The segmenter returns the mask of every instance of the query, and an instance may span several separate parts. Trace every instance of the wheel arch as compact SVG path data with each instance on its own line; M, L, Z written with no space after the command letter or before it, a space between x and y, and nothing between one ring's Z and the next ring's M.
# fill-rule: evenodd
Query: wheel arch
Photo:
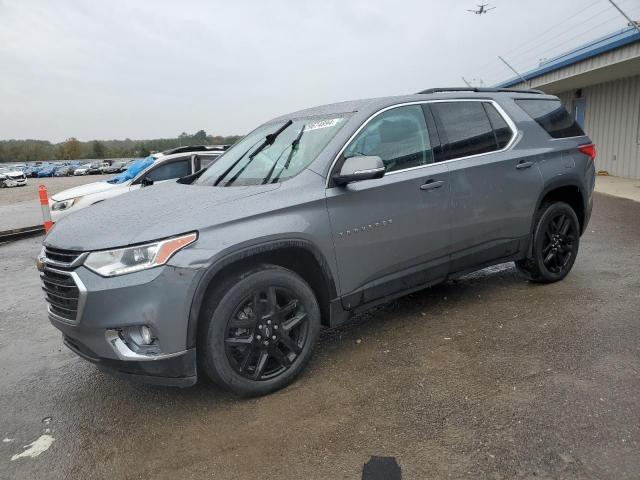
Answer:
M188 319L187 344L189 348L193 347L197 344L198 324L207 295L214 289L219 280L266 263L280 266L292 270L302 277L310 286L317 297L321 312L322 324L329 326L331 314L330 302L337 297L337 288L328 263L318 247L306 240L298 239L282 239L249 247L229 254L214 262L203 275L198 284L191 306Z
M562 201L570 205L574 210L578 218L581 235L586 227L586 207L587 203L585 197L585 193L578 183L562 181L558 181L550 184L544 189L537 202L534 214L535 221L535 212L538 212L542 204L551 201ZM531 232L535 228L535 224L532 220Z

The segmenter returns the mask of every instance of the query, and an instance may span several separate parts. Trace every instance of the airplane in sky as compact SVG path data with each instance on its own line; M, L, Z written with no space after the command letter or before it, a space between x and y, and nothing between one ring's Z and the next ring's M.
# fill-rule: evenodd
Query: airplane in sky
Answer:
M479 7L477 10L466 10L475 14L480 15L488 13L488 11L495 9L497 7L485 8L490 4L480 4L476 6Z

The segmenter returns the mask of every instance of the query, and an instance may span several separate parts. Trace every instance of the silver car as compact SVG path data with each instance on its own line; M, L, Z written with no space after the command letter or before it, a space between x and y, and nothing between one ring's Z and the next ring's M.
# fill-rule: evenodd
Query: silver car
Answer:
M303 370L318 339L320 327L340 325L353 314L392 299L491 264L513 261L530 281L548 283L563 279L571 269L592 208L595 147L555 97L532 91L477 89L432 89L413 95L346 102L303 110L270 121L254 130L206 169L180 179L105 201L59 221L46 237L39 261L52 324L62 331L65 345L97 366L134 379L160 384L187 386L195 383L199 371L239 395L262 395L288 385Z

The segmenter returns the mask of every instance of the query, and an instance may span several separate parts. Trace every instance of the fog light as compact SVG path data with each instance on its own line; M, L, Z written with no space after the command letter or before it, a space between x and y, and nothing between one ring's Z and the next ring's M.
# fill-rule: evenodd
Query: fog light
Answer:
M142 342L145 345L150 345L153 341L154 339L151 330L148 326L144 325L140 327L140 334Z

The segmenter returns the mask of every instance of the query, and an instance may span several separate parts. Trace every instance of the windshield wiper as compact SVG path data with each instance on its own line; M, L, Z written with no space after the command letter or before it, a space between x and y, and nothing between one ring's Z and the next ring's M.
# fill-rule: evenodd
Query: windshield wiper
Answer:
M289 120L275 132L266 136L264 141L248 158L252 159L265 148L273 144L278 136L286 129L293 124L293 120Z
M252 161L254 157L268 146L272 145L278 136L294 122L292 120L288 120L284 125L274 132L266 136L262 144L249 156L249 160L238 173L235 174L226 184L227 186L234 182ZM219 176L214 184L216 186L225 178L251 150L256 145L254 144L245 152L227 169Z
M292 158L299 145L301 138L305 131L306 125L305 124L296 138L292 141L291 145L291 149L287 158L284 165L278 173L278 175L273 179L272 183L277 182L284 170L288 169ZM263 182L263 184L266 184L271 176L278 162L279 158L274 163L272 167L267 176Z
M217 186L229 173L232 169L236 167L239 162L251 151L258 142L256 142L250 146L235 162L220 175L217 178L213 185L213 186Z

